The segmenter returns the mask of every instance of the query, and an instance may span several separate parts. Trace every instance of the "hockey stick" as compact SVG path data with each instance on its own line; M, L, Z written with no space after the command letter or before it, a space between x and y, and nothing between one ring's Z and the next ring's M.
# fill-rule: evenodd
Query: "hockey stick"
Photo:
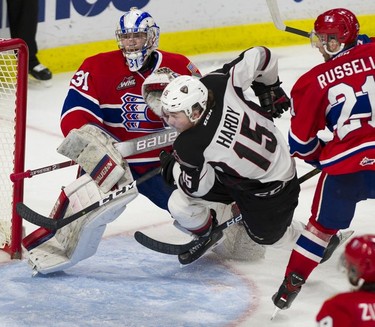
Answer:
M20 202L16 204L16 209L18 214L24 219L36 225L46 228L50 230L56 230L61 228L94 210L106 204L124 194L138 185L148 180L156 175L160 173L160 167L157 167L142 176L136 180L126 185L119 190L110 193L104 198L77 212L70 216L66 217L62 219L54 219L42 215L37 213L25 205L24 203Z
M76 163L72 160L68 161L64 162L58 163L48 166L31 170L30 169L24 172L10 174L10 178L12 182L14 182L22 179L29 178L33 177L33 176L49 172L71 166L76 165Z
M298 180L300 184L304 182L313 177L321 172L322 171L317 168L314 169L309 172L298 178Z
M290 32L291 33L305 37L310 38L310 33L299 29L287 26L282 21L279 9L277 2L277 0L266 0L273 22L276 28L282 31Z
M161 148L167 146L172 145L178 134L176 130L172 129L167 129L160 132L150 134L137 138L122 142L116 143L114 145L115 147L122 155L125 158L132 155L142 153ZM10 178L12 182L26 178L30 178L37 175L49 172L71 166L76 165L75 161L70 160L65 162L58 163L48 166L32 170L28 170L24 172L10 174Z
M196 238L189 242L184 244L174 244L162 242L154 239L139 231L136 231L134 235L137 242L146 247L154 251L166 254L175 255L179 255L188 251L197 245L207 241L210 236L200 237ZM242 215L238 214L214 228L213 232L221 231L242 220ZM316 168L297 179L300 184L311 178L319 173L321 171Z

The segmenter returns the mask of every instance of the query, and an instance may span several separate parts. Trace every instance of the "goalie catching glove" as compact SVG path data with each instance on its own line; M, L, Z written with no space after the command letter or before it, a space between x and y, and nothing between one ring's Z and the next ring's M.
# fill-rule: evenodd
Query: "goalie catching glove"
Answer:
M280 118L282 114L290 108L291 103L289 98L284 91L280 86L282 82L281 83L278 78L277 82L271 85L265 85L265 84L253 81L251 86L255 94L258 98L261 106L266 112L270 114L275 118Z
M125 172L123 165L123 159L121 154L114 148L113 144L117 141L106 132L99 127L91 124L87 124L80 128L71 130L68 135L57 149L58 153L62 154L73 160L81 166L84 171L90 175L104 193L110 191L115 184L124 176Z
M161 117L163 116L161 108L161 103L160 99L163 91L168 84L179 75L171 70L170 68L166 67L161 67L153 72L151 75L146 78L142 85L142 96L147 104L152 110L155 114Z

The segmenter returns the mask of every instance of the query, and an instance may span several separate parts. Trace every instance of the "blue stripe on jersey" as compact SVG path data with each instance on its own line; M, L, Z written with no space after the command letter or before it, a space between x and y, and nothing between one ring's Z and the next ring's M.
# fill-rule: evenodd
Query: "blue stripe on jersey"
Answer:
M364 34L360 34L359 36L358 34L357 40L357 44L360 44L371 43L372 41L370 37Z
M297 241L297 245L309 252L317 256L322 257L325 249L326 248L316 243L315 242L304 235L302 234Z
M335 157L335 159L331 158L327 160L321 161L320 162L322 168L324 167L328 167L332 165L336 164L356 154L367 150L375 150L375 142L368 142L364 144L361 144L357 149L346 153L345 155L343 154L340 155Z
M61 115L63 115L67 112L73 108L81 107L91 112L96 116L102 118L103 118L103 114L102 111L99 106L88 98L87 98L82 94L76 90L71 88L69 91L63 106Z
M359 115L361 119L362 118L367 119L366 117L371 117L371 105L369 101L369 98L367 93L361 95L357 94L356 99L357 100L353 106L350 115L351 119L356 119L355 115ZM345 102L341 101L333 105L329 111L326 117L327 125L328 129L332 132L336 128L337 122L342 112L342 108Z
M289 145L291 154L298 153L302 156L307 156L315 151L316 147L317 149L319 142L318 136L305 143L300 142L294 138L293 137L289 131L288 137Z

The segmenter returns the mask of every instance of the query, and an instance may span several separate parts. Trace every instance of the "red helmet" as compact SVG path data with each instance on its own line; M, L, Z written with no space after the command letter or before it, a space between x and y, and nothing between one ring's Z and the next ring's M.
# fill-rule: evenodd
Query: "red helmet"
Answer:
M355 15L350 11L346 9L342 8L335 8L327 11L318 16L314 24L314 31L327 42L328 40L328 36L334 36L340 43L348 45L355 42L357 37L359 33L359 29L360 25Z
M358 285L359 279L362 279L366 282L371 283L375 283L375 235L371 234L361 236L352 238L346 246L345 253L345 262L348 273L349 281L354 285Z

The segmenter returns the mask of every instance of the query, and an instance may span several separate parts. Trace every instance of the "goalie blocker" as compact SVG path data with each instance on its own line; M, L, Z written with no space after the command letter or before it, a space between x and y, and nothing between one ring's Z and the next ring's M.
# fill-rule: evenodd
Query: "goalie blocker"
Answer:
M109 191L120 179L125 173L122 163L123 161L121 153L112 145L117 141L105 131L94 125L88 124L78 129L73 129L64 140L57 150L59 153L64 155L78 163L84 171L88 173L101 189L105 193Z

